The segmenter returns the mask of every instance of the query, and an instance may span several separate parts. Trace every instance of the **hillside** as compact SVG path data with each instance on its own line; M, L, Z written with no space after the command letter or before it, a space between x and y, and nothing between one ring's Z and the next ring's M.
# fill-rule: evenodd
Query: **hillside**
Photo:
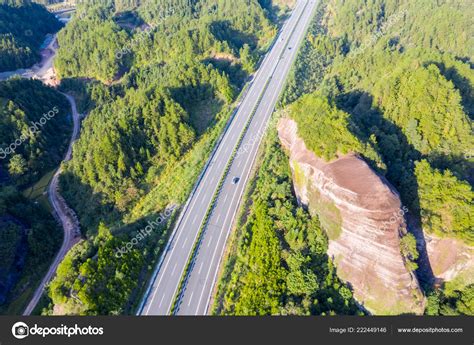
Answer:
M472 113L474 71L471 66L473 61L472 18L473 4L464 1L442 2L421 1L417 2L375 1L369 5L361 1L346 2L329 0L323 3L313 26L308 35L282 103L288 104L305 95L287 109L298 124L298 133L310 149L325 160L336 159L346 152L357 152L378 172L384 175L400 194L402 203L409 211L405 218L409 221L411 231L417 236L421 267L417 271L430 302L437 296L438 312L450 314L473 309L472 302L463 308L461 300L470 294L473 282L464 274L470 267L461 256L459 262L451 261L451 268L439 262L432 246L440 239L446 239L445 244L436 246L447 251L448 239L459 239L468 248L454 247L468 254L474 237L473 174L473 161L469 153L474 144ZM451 272L450 281L454 271L464 278L456 280L458 295L451 293L451 300L443 296L443 290L432 290L433 277L427 254L439 277L449 277L438 268L448 270L458 268Z
M38 81L13 79L5 82L0 82L0 244L0 313L13 314L20 314L25 305L58 249L61 241L61 231L51 214L44 198L41 194L34 197L30 195L41 189L34 184L42 185L51 171L56 168L65 152L70 133L69 104L63 96L50 88L44 86ZM25 192L30 189L34 192Z
M55 65L62 81L61 88L78 96L80 109L90 112L84 121L80 139L74 145L73 158L65 167L61 180L61 192L78 215L86 240L72 250L60 266L50 289L51 306L44 313L75 314L106 314L133 313L155 262L167 240L170 223L162 222L148 237L119 259L115 256L117 248L122 247L168 207L184 203L209 154L231 113L238 95L277 31L277 18L272 9L263 8L258 1L230 3L224 0L177 1L163 5L163 1L131 2L126 6L120 1L87 2L79 6L75 17L58 36L60 47Z
M291 156L285 166L290 167L294 193L291 198L300 202L319 223L329 243L325 249L336 269L338 278L350 286L353 298L370 312L378 314L419 313L438 315L474 314L472 270L474 262L472 254L474 230L473 182L474 162L470 153L474 146L473 125L473 34L472 3L464 1L397 1L391 0L361 1L322 0L301 50L280 103L280 114L295 125L294 142L301 142L306 149L292 152L284 135L280 137L283 148L264 148L263 156L285 152ZM292 269L287 250L294 251L292 244L271 247L274 265L280 257L283 272L273 280L282 284L278 292L265 281L254 279L250 273L257 263L267 263L253 247L263 248L273 242L255 237L252 224L273 223L278 230L273 234L268 227L267 235L282 239L292 227L279 220L280 212L259 212L260 184L275 198L281 191L280 180L267 178L265 159L257 169L255 183L242 210L241 227L231 245L215 303L215 313L232 314L246 313L236 307L255 293L262 301L272 301L277 308L266 308L262 314L285 314L288 299L286 269ZM325 278L315 269L318 283L303 300L304 311L297 309L296 313L322 314L320 294L327 290L321 285ZM395 196L397 207L375 201ZM399 211L404 215L392 223L389 213ZM294 217L303 209L294 207L288 217ZM348 313L347 309L334 308L332 313ZM379 230L376 223L385 224L391 225ZM281 130L289 131L290 127L286 121ZM398 305L389 305L390 299L399 301ZM380 192L385 185L385 198ZM391 293L398 296L386 300Z
M40 46L44 42L46 34L57 32L63 25L43 6L33 3L29 0L0 0L0 72L15 70L21 68L27 68L40 61Z

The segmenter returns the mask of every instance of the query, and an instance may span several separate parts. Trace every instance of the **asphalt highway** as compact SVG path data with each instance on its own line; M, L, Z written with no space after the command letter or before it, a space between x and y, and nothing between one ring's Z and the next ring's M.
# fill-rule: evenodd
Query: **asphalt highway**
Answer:
M291 15L281 30L274 44L263 61L237 111L213 155L211 161L185 207L179 220L171 236L166 250L157 267L157 274L154 278L139 314L146 315L170 315L176 298L178 296L178 304L173 313L183 315L204 315L208 313L211 296L226 243L258 150L259 145L293 62L296 57L298 48L302 41L317 4L317 0L299 0ZM200 238L199 231L216 192L218 196L209 219ZM190 273L184 276L189 258L193 258ZM185 279L184 288L179 292L182 278ZM219 182L225 177L224 183L218 192ZM199 240L197 251L193 252L194 244ZM225 176L227 164L231 164L229 171ZM233 157L234 148L238 153Z

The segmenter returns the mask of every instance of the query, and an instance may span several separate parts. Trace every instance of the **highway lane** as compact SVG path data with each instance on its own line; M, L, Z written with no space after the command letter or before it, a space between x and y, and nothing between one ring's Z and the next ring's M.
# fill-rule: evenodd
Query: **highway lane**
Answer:
M215 285L220 264L228 237L231 231L236 214L261 142L279 96L284 86L287 75L296 56L298 48L303 38L317 3L313 0L304 11L296 28L288 43L288 48L284 50L283 54L277 65L267 89L257 109L254 117L242 141L220 192L207 226L202 238L177 309L177 315L205 315L209 312L209 308L212 292ZM235 177L241 178L237 184L232 184Z
M286 47L287 42L307 4L306 0L299 0L292 14L282 29L280 34L272 48L265 58L237 112L217 148L208 167L184 210L171 236L159 266L158 274L154 279L150 288L150 292L146 295L143 307L138 313L146 315L164 315L169 314L188 260L198 236L200 227L204 220L206 213L230 158L249 119L260 99L264 90L277 66L280 56Z

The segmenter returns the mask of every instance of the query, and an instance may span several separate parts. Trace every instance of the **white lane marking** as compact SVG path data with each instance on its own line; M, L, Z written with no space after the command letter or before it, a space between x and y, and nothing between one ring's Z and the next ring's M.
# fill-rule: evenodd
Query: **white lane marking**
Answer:
M216 222L217 224L220 218L220 214L221 215L220 213L217 217L215 224Z
M242 160L240 159L237 165L237 168L239 168L242 162Z
M187 236L183 244L182 248L184 248L187 242L188 238Z
M198 305L195 316L197 315L199 310L199 306L200 306L204 291L212 265L214 261L214 257L216 253L218 245L216 245L209 269L206 278ZM256 156L257 151L254 151L254 155L250 154L245 163L246 167L251 156ZM280 79L278 83L276 89L277 91L280 87L284 79ZM209 294L208 302L204 314L207 310L210 298L210 294L212 293L212 285ZM248 178L250 173L250 169L247 169L247 173L245 179L244 185ZM227 222L228 215L231 209L230 207L223 224ZM263 121L260 127L261 130L266 121ZM280 94L274 93L272 99ZM217 275L217 270L215 273L214 280L216 279ZM237 211L238 210L234 210L234 218ZM243 188L239 197L240 198L243 192ZM233 203L234 199L233 197L231 204ZM303 24L303 28L307 27ZM287 65L289 64L289 60L286 64ZM273 102L273 100L271 101L270 106ZM220 236L218 242L220 242ZM234 194L234 198L235 196L237 194ZM221 251L225 250L223 248ZM261 144L259 143L258 147ZM227 239L228 232L226 237ZM267 109L267 111L271 109ZM222 228L225 229L225 227Z
M191 294L190 299L188 303L188 305L189 307L192 301L193 295L194 290Z
M218 245L225 228L221 228L221 229L217 243L214 249L214 250L210 265L208 266L208 270L206 275L205 282L202 289L199 301L197 307L195 315L198 313L201 303L205 288L206 285L208 280L212 265L214 262L215 256L217 252ZM233 204L236 194L237 196L236 189L232 198L231 205ZM226 220L228 217L229 213L231 210L230 206L226 215Z
M160 301L159 308L160 308L162 304L165 297L165 294L163 294L161 300Z
M198 274L200 274L203 267L204 261L203 262L202 261L199 269Z
M222 161L219 161L218 166L217 164L217 169L219 169L221 165Z
M194 225L197 217L197 214L196 214L193 220L192 224Z
M177 266L177 263L176 263L171 274L171 276L173 276Z
M233 120L228 129L227 133L231 133L231 128L238 124L238 118L240 114L245 114L245 108L249 102L253 99L252 94L255 90L259 90L258 83L261 78L261 76L270 64L272 54L276 54L277 50L272 49L266 56L263 63L256 76L252 85L251 85L247 94L240 105L240 109L235 115ZM171 250L165 259L164 266L157 284L145 314L148 314L151 307L156 296L158 289L164 276L172 257L174 256L175 250L175 246L171 246ZM194 199L188 207L186 211L192 209L197 200L199 200L199 196L204 188L205 187L201 187ZM217 157L229 136L225 135L221 143L215 153L215 157ZM209 168L200 184L200 186L204 186L207 179L210 175L210 170ZM297 15L295 10L292 16L287 23L288 27L291 20L296 20L300 17ZM184 227L189 218L190 212L185 215L184 214L182 226ZM178 230L178 236L175 241L178 242L183 232ZM169 310L173 302L171 299L168 309ZM175 290L176 293L177 286Z
M208 243L207 247L209 247L211 242L212 242L212 234L211 236Z
M226 202L228 195L229 194L226 194L223 202L224 204Z

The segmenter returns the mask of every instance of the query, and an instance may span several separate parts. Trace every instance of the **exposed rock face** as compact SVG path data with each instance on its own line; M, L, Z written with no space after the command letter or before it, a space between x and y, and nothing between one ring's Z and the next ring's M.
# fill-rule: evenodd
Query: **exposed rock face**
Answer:
M296 193L301 203L307 205L310 211L317 214L329 238L329 248L328 253L333 259L337 267L338 275L352 286L355 298L371 313L384 315L406 313L422 313L424 309L424 298L416 278L406 267L400 252L400 233L405 231L404 212L398 194L383 178L378 175L358 156L351 154L343 156L331 162L326 162L307 149L302 139L297 136L297 125L292 119L281 119L278 126L280 140L289 153Z
M409 224L411 231L417 237L418 245L420 249L420 257L419 261L421 270L419 272L420 279L432 284L439 284L456 279L467 285L474 283L474 247L469 245L458 239L446 237L441 238L433 234L425 234L418 224L412 221Z
M433 273L436 278L441 281L448 281L452 280L461 274L464 276L464 281L468 284L474 283L474 248L466 245L462 241L451 238L441 238L431 235L425 236L427 242L426 246L428 256Z

